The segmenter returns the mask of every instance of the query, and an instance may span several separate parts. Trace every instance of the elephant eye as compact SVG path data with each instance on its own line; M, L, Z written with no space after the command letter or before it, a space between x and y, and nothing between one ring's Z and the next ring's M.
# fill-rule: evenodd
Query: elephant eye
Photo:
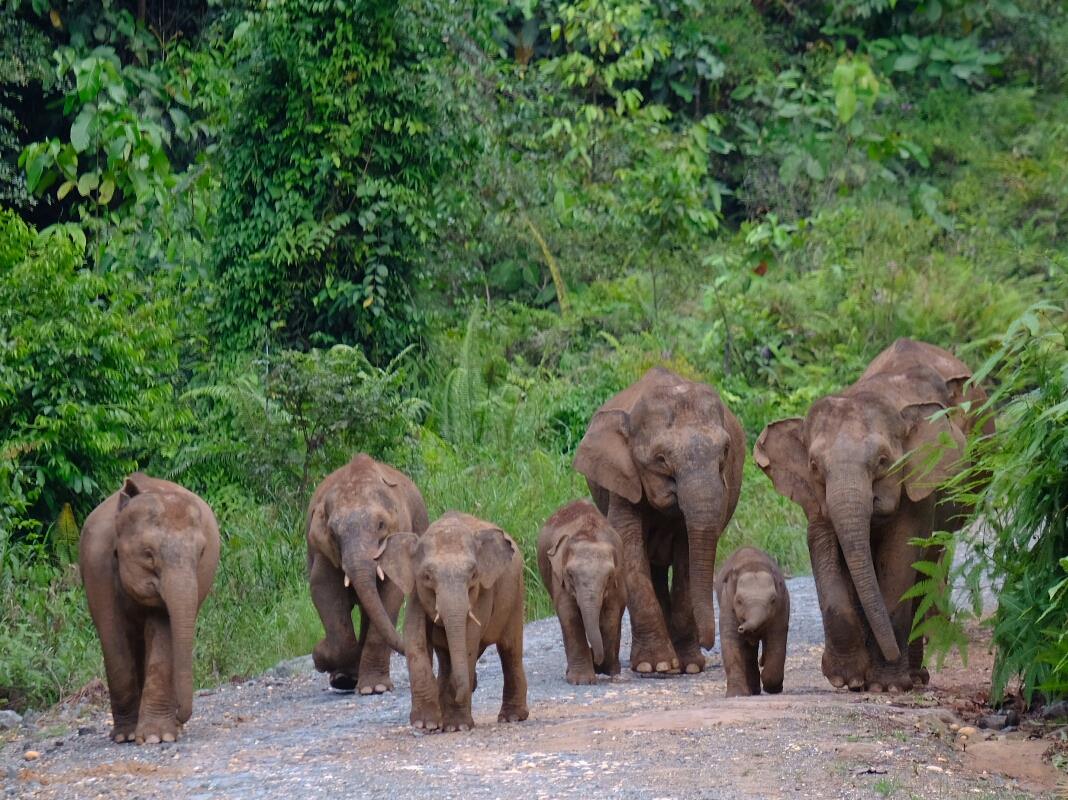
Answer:
M813 473L818 473L818 467L817 463L815 459L810 459L809 465L810 469Z
M664 467L668 467L668 462L666 456L662 453L656 454L656 461L660 466Z
M877 463L878 468L882 469L886 467L889 463L889 456L884 453L879 456Z

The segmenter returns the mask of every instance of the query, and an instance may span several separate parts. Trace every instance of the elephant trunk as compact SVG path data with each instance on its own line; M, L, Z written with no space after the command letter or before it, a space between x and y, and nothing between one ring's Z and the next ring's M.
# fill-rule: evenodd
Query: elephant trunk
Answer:
M592 651L594 664L599 665L604 664L604 648L600 628L600 620L601 604L600 595L593 591L584 591L577 600L584 626L586 638Z
M445 629L452 675L452 685L456 703L462 706L468 702L471 693L467 643L467 629L470 607L466 597L456 598L442 598L439 593L438 604L438 611Z
M166 575L163 579L160 593L167 610L171 633L173 684L176 703L176 716L179 723L184 723L190 718L192 711L193 681L193 654L195 621L198 608L198 583L195 569L188 569L176 574Z
M677 486L679 505L685 519L688 540L690 592L700 646L711 650L715 641L715 619L713 600L716 548L724 524L725 485L717 475L710 479L705 475L679 480Z
M738 632L744 634L752 633L760 630L768 619L769 615L767 609L761 606L756 608L747 609L745 620L739 624Z
M397 631L393 621L384 606L377 584L377 566L372 557L359 557L352 553L344 553L343 558L344 570L353 583L362 611L390 646L399 653L404 654L405 650L403 640Z
M871 549L870 528L873 505L872 489L866 476L859 472L857 477L837 477L828 481L827 490L828 511L865 616L882 653L887 662L896 662L901 655L887 608L877 581Z

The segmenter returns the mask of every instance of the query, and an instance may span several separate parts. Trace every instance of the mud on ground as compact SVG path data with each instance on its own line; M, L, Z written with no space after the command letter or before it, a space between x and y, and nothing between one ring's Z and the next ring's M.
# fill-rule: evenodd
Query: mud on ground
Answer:
M831 688L819 671L822 634L811 578L789 581L794 612L784 694L726 700L724 676L716 650L704 675L640 679L625 669L622 677L587 688L565 684L563 651L555 618L527 625L525 652L531 714L527 722L503 726L495 721L502 691L499 663L492 648L482 657L474 703L474 732L426 735L408 727L408 681L402 658L393 657L394 693L369 697L334 694L305 658L288 662L254 679L198 693L192 718L177 744L152 746L114 745L106 737L110 725L106 708L90 699L56 708L0 740L0 796L36 798L227 798L289 800L308 797L577 798L606 795L645 800L676 798L1002 798L1056 796L1060 773L1041 756L1050 743L1021 732L988 738L978 730L964 739L953 726L969 724L990 673L983 646L975 646L967 670L955 661L924 691L902 696L855 694ZM24 759L30 749L41 754L34 761Z

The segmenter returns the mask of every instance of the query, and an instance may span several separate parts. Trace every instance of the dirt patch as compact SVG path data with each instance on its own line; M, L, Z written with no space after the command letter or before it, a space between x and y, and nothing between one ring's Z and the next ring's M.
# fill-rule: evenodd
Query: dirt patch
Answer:
M1022 788L1042 792L1051 792L1059 787L1068 790L1063 774L1044 758L1049 743L1041 739L1005 738L973 742L967 746L964 757L964 765L975 773L994 773L1016 779Z

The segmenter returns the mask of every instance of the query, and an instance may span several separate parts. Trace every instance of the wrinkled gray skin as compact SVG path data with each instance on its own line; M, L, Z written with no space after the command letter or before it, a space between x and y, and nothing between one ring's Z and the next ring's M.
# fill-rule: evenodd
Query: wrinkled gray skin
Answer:
M571 684L596 684L596 673L612 676L620 673L619 652L622 615L626 604L626 593L622 571L623 556L621 539L594 505L585 499L566 505L553 514L540 531L537 546L537 558L540 575L553 601L561 626L567 660L566 679Z
M116 742L158 743L174 741L192 712L194 631L196 616L211 587L220 552L219 530L213 512L201 498L176 484L135 472L127 478L121 490L107 498L86 518L79 544L79 565L93 621L101 641L114 723L110 737Z
M390 646L403 653L403 641L393 626L404 595L396 585L380 576L375 561L388 535L400 531L422 533L429 526L425 504L416 486L402 473L361 453L325 478L309 503L307 530L309 580L312 598L323 624L325 636L314 648L313 659L317 670L330 673L330 685L341 692L356 689L362 694L380 693L394 688L389 675ZM359 604L363 619L358 640L353 626L352 611Z
M980 387L968 385L971 370L944 349L902 338L876 357L856 384L814 403L806 416L769 424L756 443L753 456L780 493L801 505L809 521L808 544L825 627L823 671L832 685L856 690L901 691L927 681L922 640L908 643L915 603L901 601L902 596L919 578L913 566L925 553L909 541L928 537L933 530L956 530L962 524L962 509L943 504L938 486L958 471L966 437L977 422L974 413L987 399ZM971 414L959 410L944 413L964 401L970 401ZM992 422L983 431L992 432Z
M715 638L715 618L712 599L717 541L732 515L739 497L746 445L742 427L710 386L685 379L664 368L653 368L638 381L606 402L595 414L574 458L574 467L587 478L594 501L623 541L625 576L632 629L631 668L641 674L703 671L706 662L700 648L712 648Z
M527 685L523 664L524 583L522 554L514 541L496 526L467 514L448 512L429 526L422 538L405 532L390 536L377 560L385 575L403 589L408 598L405 622L405 645L412 695L411 725L424 730L462 731L472 729L471 695L476 685L475 665L490 643L497 646L504 676L504 694L498 721L513 722L527 719ZM436 686L432 668L432 652L437 656L439 671Z
M717 580L717 596L720 607L720 630L722 659L727 681L726 693L728 697L759 694L762 686L767 693L781 693L783 683L790 610L789 594L781 570L770 556L757 548L743 547L731 555L723 565Z

